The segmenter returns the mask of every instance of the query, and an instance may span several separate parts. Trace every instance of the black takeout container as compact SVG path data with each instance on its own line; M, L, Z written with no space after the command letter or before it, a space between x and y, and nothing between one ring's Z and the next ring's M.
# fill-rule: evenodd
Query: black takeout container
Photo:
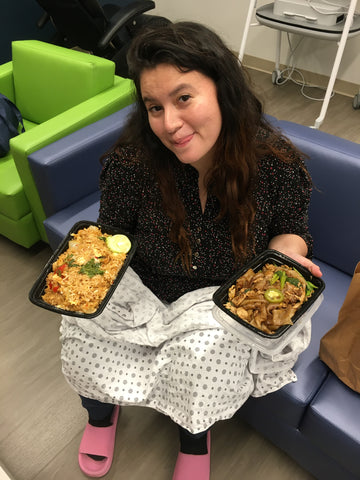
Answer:
M266 250L254 258L226 281L213 295L213 300L216 306L224 313L228 316L228 322L233 323L236 329L237 324L241 325L258 337L266 339L278 339L284 335L289 329L292 329L320 297L325 287L325 283L321 278L315 277L304 267L289 257L275 250ZM306 281L309 281L317 287L310 298L297 310L292 318L293 325L284 325L280 327L272 334L265 333L234 314L224 306L228 299L228 290L236 281L240 277L245 274L247 270L251 268L256 272L260 270L266 263L274 264L279 266L286 265L295 269L302 274Z
M29 300L34 304L40 307L62 315L74 316L82 318L93 318L99 315L104 309L122 278L136 250L137 244L135 237L118 228L91 221L78 221L71 229L45 265L40 275L32 287L29 293ZM48 275L52 270L52 266L61 254L67 250L69 241L73 238L72 235L84 228L86 228L92 225L99 227L103 233L112 235L119 234L123 234L127 236L131 242L131 248L127 255L123 265L113 283L110 287L106 295L95 312L91 313L85 313L61 309L49 304L42 299L46 285L46 279Z

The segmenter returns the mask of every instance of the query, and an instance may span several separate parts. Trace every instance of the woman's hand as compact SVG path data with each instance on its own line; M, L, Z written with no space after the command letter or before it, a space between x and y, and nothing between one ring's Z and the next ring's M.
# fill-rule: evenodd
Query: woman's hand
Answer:
M306 257L307 251L307 246L304 240L300 237L296 235L290 234L283 234L272 238L270 242L268 248L276 250L288 256L306 268L316 277L321 277L322 273L319 266Z
M313 276L317 277L321 277L322 273L319 266L317 265L308 258L305 257L299 254L292 252L284 251L281 253L283 253L293 259L306 268L310 271Z

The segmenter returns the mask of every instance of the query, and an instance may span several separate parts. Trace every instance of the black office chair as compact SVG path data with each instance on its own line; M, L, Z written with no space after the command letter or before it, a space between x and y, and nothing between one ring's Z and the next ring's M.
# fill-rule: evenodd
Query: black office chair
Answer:
M98 0L36 0L45 11L38 23L39 29L50 19L53 23L57 32L52 42L69 48L76 47L102 57L108 58L114 61L116 65L116 74L128 78L128 72L126 60L126 54L132 39L143 26L148 24L161 25L171 23L167 18L151 15L144 15L144 13L155 8L155 3L151 0L138 0L134 1L124 0L124 5L112 4L101 5Z

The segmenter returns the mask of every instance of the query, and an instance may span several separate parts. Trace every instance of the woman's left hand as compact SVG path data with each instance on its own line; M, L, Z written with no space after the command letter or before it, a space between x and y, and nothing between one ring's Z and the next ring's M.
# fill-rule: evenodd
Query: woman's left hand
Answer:
M290 234L284 234L273 237L269 243L268 248L276 250L288 256L293 259L306 268L316 277L321 277L322 273L319 266L306 257L307 247L305 241L300 237L296 235Z
M322 273L319 266L313 262L308 258L301 255L297 253L291 252L282 252L299 263L300 264L309 270L313 276L317 277L321 277Z

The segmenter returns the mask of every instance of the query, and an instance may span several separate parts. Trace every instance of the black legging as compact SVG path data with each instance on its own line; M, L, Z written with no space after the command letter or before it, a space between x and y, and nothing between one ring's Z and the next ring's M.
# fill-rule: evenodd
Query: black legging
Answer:
M103 421L111 417L113 410L114 406L113 404L103 403L97 400L91 399L81 396L80 397L81 401L84 408L88 411L89 419L89 423L93 424L94 423Z
M110 419L113 411L114 406L113 404L103 403L97 400L91 399L81 396L80 396L83 407L88 411L89 419L89 423L95 426L100 426L105 423L110 423ZM180 438L180 449L182 453L191 454L207 454L207 448L206 441L207 437L207 430L196 434L193 434L187 430L179 426L178 425Z

